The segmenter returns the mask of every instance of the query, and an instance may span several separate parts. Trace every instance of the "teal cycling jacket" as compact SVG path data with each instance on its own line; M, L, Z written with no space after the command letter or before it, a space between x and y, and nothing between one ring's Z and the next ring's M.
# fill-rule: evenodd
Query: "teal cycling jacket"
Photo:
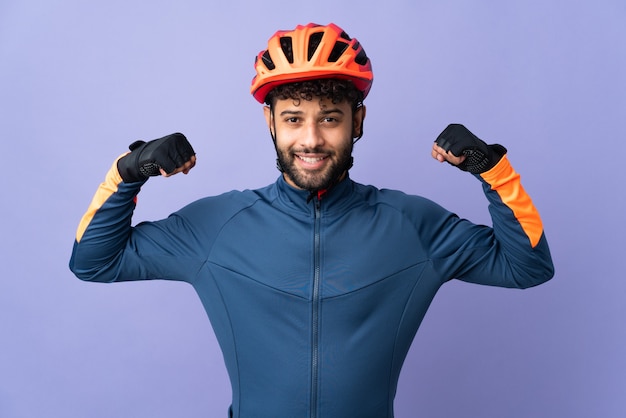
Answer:
M553 276L553 266L539 215L505 156L494 168L476 177L482 182L494 227L477 225L459 217L425 198L359 184L347 178L319 197L291 187L280 177L275 183L257 190L235 191L195 201L165 219L131 226L131 218L142 183L123 183L114 163L79 226L69 267L80 279L100 282L157 279L188 281L195 289L209 317L223 353L232 386L230 416L241 418L298 418L393 417L393 404L400 370L411 343L431 301L442 284L454 278L473 283L522 289L540 284Z

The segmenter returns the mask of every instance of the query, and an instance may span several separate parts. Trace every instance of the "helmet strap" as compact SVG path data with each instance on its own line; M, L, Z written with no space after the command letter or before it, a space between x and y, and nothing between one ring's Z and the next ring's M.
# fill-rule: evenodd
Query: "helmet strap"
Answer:
M353 132L353 145L361 139L363 135L364 123L364 117L362 117L360 122L360 126L357 135L356 132ZM363 105L362 101L356 104L356 105L353 109L353 117L359 109L363 106Z
M278 151L276 138L275 134L276 130L275 120L274 109L272 105L268 105L270 106L270 115L271 125L269 128L271 138L277 155L278 155ZM279 160L277 156L276 161L276 167L281 173L285 172L281 165Z

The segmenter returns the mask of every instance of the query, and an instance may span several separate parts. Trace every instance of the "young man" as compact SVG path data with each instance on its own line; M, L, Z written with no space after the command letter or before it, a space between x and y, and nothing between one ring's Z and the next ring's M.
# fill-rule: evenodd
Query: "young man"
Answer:
M79 225L70 266L79 279L103 282L154 279L181 280L194 286L208 314L220 344L232 384L233 396L230 416L243 418L308 417L393 417L393 403L400 370L412 340L433 297L442 284L454 278L481 284L519 288L534 286L552 278L553 268L541 220L500 145L487 145L461 125L449 125L436 140L431 155L476 175L490 203L493 228L469 223L424 198L358 184L348 177L353 143L363 134L364 102L373 80L370 62L360 44L335 25L320 26L311 24L275 34L257 58L251 92L264 106L265 117L277 152L277 164L282 173L274 184L258 190L228 193L195 201L164 220L130 226L136 196L149 175L187 173L196 163L193 149L182 134L174 134L146 143L134 142L129 153L116 160Z

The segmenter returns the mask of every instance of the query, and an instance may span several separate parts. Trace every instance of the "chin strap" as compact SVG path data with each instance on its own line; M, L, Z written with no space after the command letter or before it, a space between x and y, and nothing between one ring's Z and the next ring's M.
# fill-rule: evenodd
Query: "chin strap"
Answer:
M279 159L277 157L276 162L276 168L277 168L279 172L284 173L284 169L283 169L281 164L280 163Z
M275 122L274 111L273 106L270 106L270 113L271 125L272 125L269 129L270 134L275 150L275 151L278 156L278 152L276 138L274 133L276 129ZM277 157L276 160L276 168L277 168L279 172L284 173L284 170L280 163L279 159ZM273 131L272 129L273 126Z

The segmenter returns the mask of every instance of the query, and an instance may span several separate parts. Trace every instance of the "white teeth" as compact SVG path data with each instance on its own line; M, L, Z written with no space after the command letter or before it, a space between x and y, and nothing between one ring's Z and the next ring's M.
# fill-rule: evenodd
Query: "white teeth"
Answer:
M307 163L314 163L320 161L324 159L323 157L313 158L308 157L298 156L300 159Z

